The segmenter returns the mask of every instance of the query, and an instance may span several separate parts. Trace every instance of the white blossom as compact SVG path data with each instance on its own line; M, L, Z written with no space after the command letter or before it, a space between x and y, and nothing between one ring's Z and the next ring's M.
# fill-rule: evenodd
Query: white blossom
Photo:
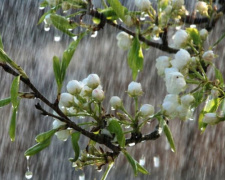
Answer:
M148 0L135 0L135 4L139 9L145 11L143 10L148 10L150 8L151 4L152 3Z
M92 91L92 89L86 85L85 84L80 93L81 96L86 97L87 95L87 97L91 95Z
M96 74L90 74L87 78L87 86L88 86L93 89L94 89L100 85L100 79L98 75Z
M112 98L111 96L110 103L111 107L115 109L117 109L121 107L122 107L122 100L117 96L113 96Z
M177 9L181 8L184 3L184 0L172 0L172 6Z
M202 119L203 122L208 124L212 124L212 125L220 121L219 120L219 119L216 113L206 113L204 116L203 121Z
M55 133L55 134L59 140L64 141L66 141L70 135L70 130L68 129L64 130L62 130Z
M132 39L131 39L130 35L125 32L122 32L118 33L116 37L117 39L117 43L118 47L124 50L126 50L130 48L132 43Z
M171 94L178 94L183 91L185 90L186 84L184 77L180 72L174 72L170 73L167 73L166 75L166 79L165 77L167 92Z
M79 94L81 92L82 88L83 87L81 83L76 80L73 80L69 81L66 88L67 88L67 90L69 93L74 95L75 94Z
M103 101L104 97L105 98L103 90L101 90L97 88L93 90L92 93L92 98L100 102Z
M175 59L171 61L172 67L174 67L178 69L178 70L182 70L188 63L190 61L191 57L189 53L189 52L184 49L180 49L175 55Z
M74 96L68 93L62 93L60 97L60 104L65 107L71 107L73 104L74 100Z
M213 51L211 50L204 52L204 55L203 53L202 58L206 61L207 61L211 62L214 58L215 56Z
M133 97L137 96L141 96L143 93L142 89L141 84L133 81L128 85L128 94Z
M203 15L207 16L208 14L208 6L206 2L202 1L198 1L196 4L196 10L202 15Z
M177 106L176 110L178 114L178 117L182 120L186 120L189 112L189 107L182 105L178 105L180 106Z
M150 116L154 114L154 107L152 105L148 104L145 104L141 106L140 111L140 115L144 117Z
M201 38L204 40L206 39L208 35L208 31L205 29L201 29L199 32Z
M191 103L194 102L195 99L193 95L189 94L187 94L181 97L181 103L182 105L188 107L186 106L190 106Z
M171 117L175 117L177 115L177 111L176 110L177 106L179 106L178 97L178 95L172 94L168 94L164 99L162 106L163 109L166 113L168 115Z
M157 58L156 61L156 65L155 65L158 71L158 75L164 75L164 72L167 67L168 69L170 65L169 58L168 56L161 56Z
M60 127L61 126L66 125L66 123L61 121L57 119L55 119L52 124L54 130L55 129L56 129Z
M181 29L179 30L174 34L173 39L174 45L176 48L180 48L185 46L188 40L188 36L189 37L186 31Z

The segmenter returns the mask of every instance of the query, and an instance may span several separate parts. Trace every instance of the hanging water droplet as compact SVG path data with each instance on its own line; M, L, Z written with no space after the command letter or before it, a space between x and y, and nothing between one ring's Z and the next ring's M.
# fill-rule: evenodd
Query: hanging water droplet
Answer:
M85 175L83 174L79 176L79 180L85 180Z
M103 170L101 169L97 169L98 172L101 172Z
M46 8L42 6L41 7L40 5L39 10L44 10Z
M139 18L141 19L139 20L144 21L145 19L145 17L143 16Z
M72 37L75 42L77 40L77 36L74 36Z
M71 166L76 168L77 167L77 163L75 162L74 162L71 164L73 165Z
M90 36L93 38L95 38L97 36L98 32L97 31L93 31L95 32Z
M66 10L64 10L63 13L65 14L69 11Z
M31 179L33 177L33 173L32 172L28 170L25 174L26 179Z
M148 122L146 123L150 125L152 123L150 121L146 121Z
M196 109L193 108L189 110L191 111L188 112L188 118L189 116L188 120L193 121L194 119L194 110Z
M128 129L130 128L130 125L126 125L125 128Z
M30 156L26 156L26 159L29 160Z
M135 143L130 143L128 144L130 147L135 145Z
M54 36L54 41L59 42L61 39L61 37L57 35Z
M196 28L196 25L195 24L191 24L190 27L191 28Z
M142 166L144 166L146 161L144 156L142 156L139 160L139 164Z
M154 167L158 168L160 164L160 161L158 156L156 156L153 158L154 166Z
M68 29L68 31L72 31L74 29Z
M47 31L51 30L50 29L50 25L49 24L45 24L44 26L44 30Z
M117 110L113 107L111 107L111 110L113 111Z
M171 151L174 152L175 152L174 149L171 148Z
M153 40L157 41L160 40L160 37L154 36L153 35Z

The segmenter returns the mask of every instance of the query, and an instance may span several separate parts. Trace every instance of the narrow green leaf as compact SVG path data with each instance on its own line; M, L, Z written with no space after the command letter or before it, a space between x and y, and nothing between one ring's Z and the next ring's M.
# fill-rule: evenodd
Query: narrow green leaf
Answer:
M67 34L72 37L76 36L68 30L70 29L74 29L78 26L77 23L73 22L68 22L70 21L66 19L66 18L56 14L51 14L50 17L53 24L56 28Z
M213 48L214 47L220 43L225 37L225 31L220 38L213 44Z
M196 46L197 44L197 46L201 44L201 38L199 32L196 28L186 28L186 30L193 41Z
M202 134L204 132L207 126L207 123L205 123L202 121L204 117L204 111L201 111L200 115L199 116L198 123L198 127Z
M111 133L115 133L117 140L119 144L122 148L125 147L125 139L122 128L121 127L118 121L116 120L111 120L109 123L108 129Z
M136 161L125 151L123 152L131 166L132 166L135 176L137 176L138 172L138 169Z
M50 12L52 11L47 11L49 12L45 12L40 18L37 24L38 25L42 23L47 15L52 13Z
M166 124L165 124L163 129L169 143L172 151L175 152L176 150L174 140L172 136L172 134L170 130L168 125Z
M58 92L60 92L62 87L61 71L60 61L58 57L56 56L54 56L53 59L53 67L54 73L58 88Z
M64 51L62 60L61 71L61 81L62 83L65 77L66 71L69 65L75 51L80 41L86 34L86 32L81 34L80 35L77 40L72 42L73 43L70 43L69 47Z
M108 166L101 179L102 180L106 180L106 179L108 175L108 174L113 166L114 162L111 162Z
M147 174L146 175L150 173L142 166L137 162L136 161L137 169L137 170L143 174Z
M16 120L17 108L13 108L13 111L10 124L9 130L9 134L11 141L15 141L16 127Z
M11 98L9 98L11 97L0 100L0 107L2 107L9 104L11 102Z
M80 148L78 142L80 137L80 133L78 132L76 132L71 135L72 144L75 154L75 156L73 160L74 162L78 160L77 159L79 158L80 151Z
M52 129L52 130L42 133L36 136L35 140L37 141L35 142L41 143L46 140L52 137L55 133L56 131L57 133L57 129Z
M40 3L40 7L44 7L48 6L48 1L44 0L44 1Z
M125 13L128 11L126 7L122 6L122 5L119 0L107 0L110 5L118 16L123 20L125 19Z
M142 51L142 50L138 37L134 37L134 40L133 40L131 48L128 53L128 64L132 71L133 80L135 80L139 71L143 69L143 65L144 57Z
M203 88L198 91L192 94L194 96L195 100L193 104L192 103L192 107L197 107L203 102L204 98L203 94L204 96L204 88Z
M224 79L222 74L219 69L214 66L215 74L216 80L217 78L220 82L220 84L223 88L224 83Z
M1 35L0 36L0 49L4 49L4 48Z
M42 150L46 148L50 145L51 141L51 138L47 139L41 143L39 143L33 146L27 150L25 151L24 155L27 156L31 156L36 154Z
M18 77L15 77L11 85L11 89L10 91L11 97L11 101L14 108L16 108L18 105L18 101L19 103L18 98L19 84L20 80L20 76L16 76Z

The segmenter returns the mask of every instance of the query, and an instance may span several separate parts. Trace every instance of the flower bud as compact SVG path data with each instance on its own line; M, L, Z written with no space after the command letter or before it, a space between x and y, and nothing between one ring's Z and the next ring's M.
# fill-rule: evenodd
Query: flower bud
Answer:
M202 58L206 61L207 61L211 62L214 58L215 56L212 50L211 50L204 52L204 54L202 56Z
M206 113L204 116L203 120L201 120L205 123L213 125L214 124L220 121L219 120L219 119L217 115L215 114L217 113Z
M73 104L74 100L74 96L68 93L62 93L60 97L60 104L65 107L71 107Z
M87 86L88 86L93 89L94 89L100 85L100 79L98 75L96 74L90 74L87 78Z
M169 57L165 56L161 56L157 58L156 61L156 65L155 65L158 71L158 75L164 75L165 68L168 68L170 66Z
M188 116L189 110L189 108L185 106L181 105L177 106L176 110L178 113L178 117L182 120L186 120Z
M175 59L171 61L172 66L178 69L178 70L182 70L188 63L190 60L191 56L190 56L189 52L184 49L180 49L175 55Z
M66 141L70 135L70 130L68 129L64 130L62 130L55 133L55 134L59 140L64 141Z
M118 41L117 42L118 47L124 50L126 50L130 48L132 43L132 39L131 39L130 35L124 32L119 32L121 33L118 33L116 37Z
M186 87L186 83L183 75L179 72L174 72L166 74L166 79L165 77L166 83L167 92L171 94L178 94L183 91L184 91Z
M66 123L61 121L57 119L55 119L52 124L54 130L55 129L56 129L60 127L61 126L66 125Z
M78 94L81 92L82 88L82 84L76 80L71 80L73 81L69 81L67 85L67 87L66 87L68 92L73 95Z
M92 93L92 98L99 102L103 101L104 97L105 98L103 90L101 90L97 88L93 90Z
M165 111L167 115L169 115L171 117L175 117L177 113L176 110L177 106L179 105L178 100L178 95L173 94L170 94L166 95L163 102L162 107Z
M126 15L124 20L124 24L128 26L129 26L133 25L133 21L131 16L130 15Z
M208 31L205 29L203 29L199 31L200 36L202 40L206 40L206 39L208 35Z
M188 106L186 107L190 106L191 103L195 100L194 96L190 94L187 94L181 97L181 104L184 106Z
M202 1L198 1L196 4L196 9L201 15L208 16L208 7L207 3Z
M91 87L90 89L86 84L82 89L80 95L84 97L89 97L91 95L92 91Z
M135 0L135 4L139 9L145 11L143 10L147 10L150 9L151 3L149 0Z
M179 9L180 8L181 8L184 3L184 0L172 0L172 4L173 8Z
M141 96L143 93L142 89L141 84L133 81L128 85L128 94L132 97Z
M148 104L145 104L141 106L140 111L140 115L144 117L150 116L154 114L154 107L152 105Z
M113 96L112 98L111 96L110 103L111 107L115 109L117 109L121 107L122 107L122 100L117 96Z
M186 31L181 29L179 30L175 33L173 37L174 45L177 49L178 48L185 47L186 44L188 39L188 35Z

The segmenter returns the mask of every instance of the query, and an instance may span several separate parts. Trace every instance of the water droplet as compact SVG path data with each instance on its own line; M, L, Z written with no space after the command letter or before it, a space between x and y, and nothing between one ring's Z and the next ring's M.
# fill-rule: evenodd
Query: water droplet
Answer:
M40 5L39 10L44 10L46 8L42 6L41 7Z
M71 166L76 168L77 167L77 163L75 162L74 162L71 164L73 165Z
M84 119L86 117L84 116L79 116L80 119Z
M65 14L69 11L66 10L64 10L63 13Z
M160 40L160 37L154 36L153 35L153 40L157 41Z
M72 37L75 42L77 40L77 36L74 36Z
M55 36L54 37L54 41L59 42L61 39L61 37L57 35Z
M44 30L47 31L51 30L50 29L50 25L49 24L45 24L44 26Z
M74 29L68 29L68 31L72 31Z
M113 111L117 110L113 107L111 107L111 110Z
M26 179L31 179L33 177L33 173L31 171L27 171L25 174Z
M174 149L171 148L171 151L174 152L175 152Z
M79 176L79 180L85 180L85 175L83 174Z
M146 121L148 122L146 123L150 125L152 123L150 121Z
M29 160L30 156L26 156L26 159Z
M130 143L128 144L130 147L135 145L135 143Z
M98 172L101 172L103 170L101 169L97 169Z
M153 158L154 166L154 167L158 168L160 165L160 161L158 156L156 156Z
M196 28L196 25L195 24L191 24L190 27L191 28Z
M126 125L125 128L128 129L130 128L130 125Z
M97 36L98 32L96 31L90 36L93 38L95 38Z
M142 166L144 166L146 161L144 156L142 156L139 160L139 164Z
M141 19L139 20L144 21L145 19L145 17L143 16L139 18Z
M193 121L194 119L194 110L196 109L193 108L189 110L188 115L188 120Z

